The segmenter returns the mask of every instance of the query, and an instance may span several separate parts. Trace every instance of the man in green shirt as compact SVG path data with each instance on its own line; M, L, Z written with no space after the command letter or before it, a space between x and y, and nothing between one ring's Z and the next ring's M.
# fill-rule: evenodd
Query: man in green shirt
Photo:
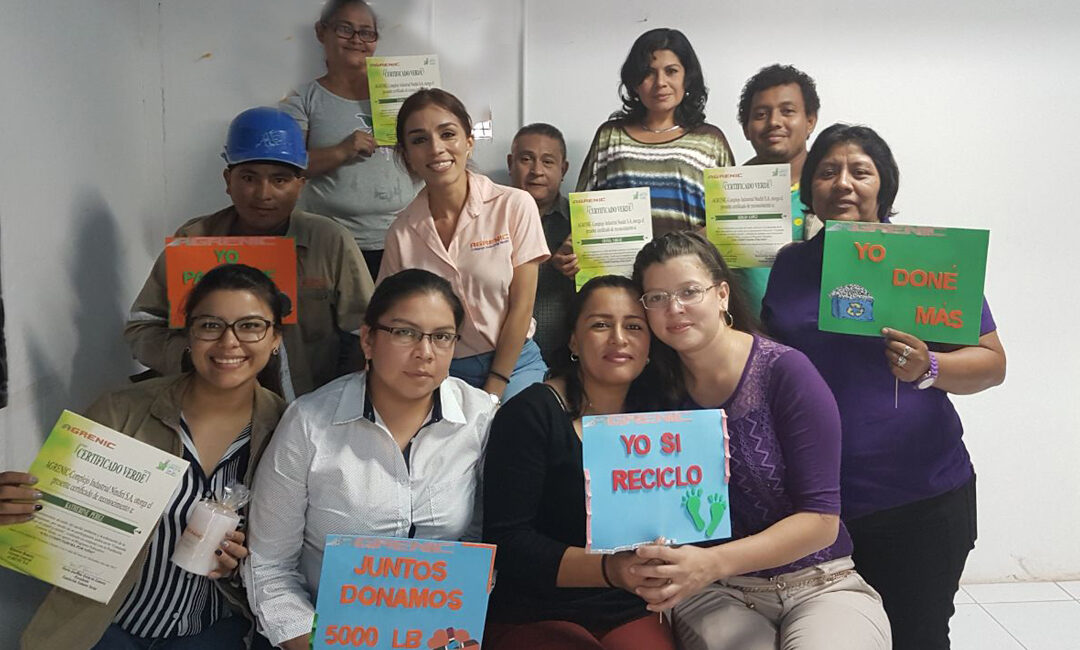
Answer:
M803 72L789 65L774 64L760 70L745 83L740 98L738 116L745 136L755 150L755 156L746 162L747 165L789 163L791 171L792 241L802 241L805 236L805 219L799 193L799 182L807 152L807 141L816 125L820 103L814 80ZM738 269L748 301L756 317L759 313L771 269L767 267Z

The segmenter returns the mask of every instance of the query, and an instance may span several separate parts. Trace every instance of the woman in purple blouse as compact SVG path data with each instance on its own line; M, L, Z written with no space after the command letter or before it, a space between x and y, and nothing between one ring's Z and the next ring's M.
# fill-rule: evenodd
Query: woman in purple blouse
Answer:
M949 647L948 626L961 573L976 536L975 483L972 464L961 438L963 428L947 394L971 394L1002 383L1005 373L1005 354L988 306L984 301L978 346L931 346L905 332L883 328L881 339L822 332L817 327L824 238L824 231L809 241L786 247L776 258L761 313L770 333L808 356L831 389L839 408L843 434L841 489L844 520L855 546L853 556L857 569L881 595L892 625L895 648L927 650ZM802 201L821 220L888 222L898 187L898 167L886 142L868 127L835 124L818 136L808 155L801 177Z
M634 567L635 574L667 580L666 585L636 589L654 612L673 608L673 624L681 647L688 650L735 648L755 650L820 648L862 650L890 647L889 624L877 593L853 569L850 537L840 521L840 418L830 391L804 354L754 333L753 318L728 268L714 246L698 233L676 232L653 240L637 254L633 277L640 287L649 324L655 337L651 357L669 392L668 400L682 408L721 408L726 411L730 441L730 496L732 540L718 545L669 547L656 545L638 548L638 555L659 563Z

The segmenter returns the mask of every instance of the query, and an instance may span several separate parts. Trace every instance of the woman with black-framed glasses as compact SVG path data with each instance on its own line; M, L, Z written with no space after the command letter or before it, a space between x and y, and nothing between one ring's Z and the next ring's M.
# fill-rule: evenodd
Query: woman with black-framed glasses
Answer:
M254 469L285 407L282 399L259 383L260 372L276 380L282 318L290 311L289 301L263 272L249 266L232 264L211 269L192 290L185 305L187 344L185 365L192 369L180 375L149 380L103 396L84 413L90 419L190 461L190 466L162 518L109 603L99 603L57 587L46 599L23 634L24 647L96 649L101 650L151 646L175 650L243 647L252 627L251 615L236 572L239 562L248 556L243 531L230 532L218 553L218 567L207 576L189 574L169 561L195 504L206 498L224 498L224 487L236 482L251 486ZM18 504L0 498L0 523L15 523L4 517L15 506L36 512L32 485L30 499ZM21 474L23 484L31 478Z
M474 515L481 458L496 404L489 394L448 375L465 310L447 280L427 271L411 268L385 278L376 289L366 311L360 339L368 364L367 370L342 377L295 401L284 415L255 481L251 511L249 572L246 577L252 608L270 642L285 649L308 647L315 609L310 595L317 594L325 537L330 533L454 540L479 540L480 522Z
M367 74L367 58L374 56L380 35L376 18L370 6L362 0L327 0L314 28L316 37L323 48L326 74L296 89L280 103L280 108L296 119L304 132L309 154L308 181L298 205L301 209L329 217L350 231L363 254L372 278L378 275L386 232L395 215L414 198L417 188L411 178L394 162L391 148L378 148L372 133L372 114Z

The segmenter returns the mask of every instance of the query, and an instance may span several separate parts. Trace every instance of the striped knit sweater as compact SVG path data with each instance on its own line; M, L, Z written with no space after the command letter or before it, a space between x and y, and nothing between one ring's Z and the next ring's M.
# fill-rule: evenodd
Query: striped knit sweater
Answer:
M579 176L577 191L589 191L649 186L653 221L653 236L658 237L668 232L695 229L704 226L705 211L703 169L734 165L733 155L723 132L713 125L704 124L669 142L652 144L640 142L626 133L621 120L610 120L599 127Z

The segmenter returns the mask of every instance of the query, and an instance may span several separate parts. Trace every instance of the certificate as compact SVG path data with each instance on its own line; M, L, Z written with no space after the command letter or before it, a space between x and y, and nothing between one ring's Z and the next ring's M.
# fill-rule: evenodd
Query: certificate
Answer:
M441 86L438 59L437 55L416 55L412 56L380 57L370 57L366 59L374 136L377 144L381 146L392 146L396 144L396 125L398 112L404 100L420 89L435 88Z
M580 289L590 278L606 274L631 275L635 256L642 247L652 239L652 221L649 188L628 188L624 189L569 193L569 199L573 249L578 260L579 270L575 278L576 288Z
M342 647L397 648L419 648L442 650L478 648L483 637L489 595L493 586L495 545L433 540L345 535L327 535L316 604L316 624L312 644L314 649Z
M771 267L779 249L792 241L792 229L790 167L787 163L778 165L758 165L709 169L704 170L706 225L706 236L718 249L726 262L731 268Z
M188 469L188 462L69 411L64 411L29 470L40 481L33 487L43 493L42 508L29 522L0 527L0 564L102 603L109 602Z
M589 552L608 552L629 549L661 538L680 544L729 538L731 534L731 516L728 495L728 438L724 411L715 409L594 416L584 417L582 427L583 464L586 490L586 547Z

